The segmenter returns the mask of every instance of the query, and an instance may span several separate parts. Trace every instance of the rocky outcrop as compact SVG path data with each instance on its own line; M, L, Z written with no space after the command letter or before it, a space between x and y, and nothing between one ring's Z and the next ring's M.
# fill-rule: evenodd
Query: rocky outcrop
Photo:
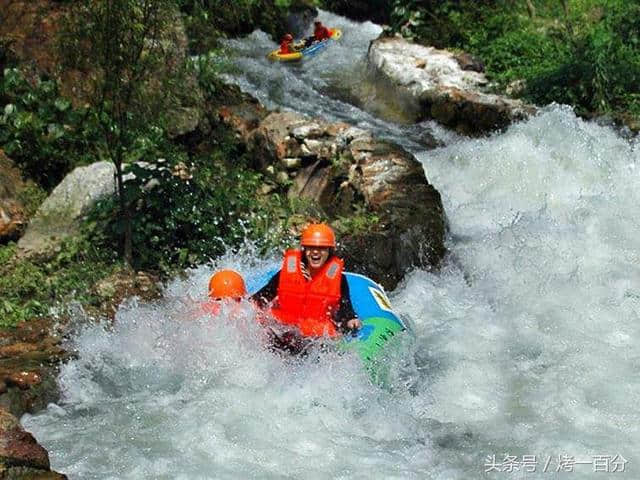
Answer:
M39 479L63 480L66 476L51 471L47 451L37 443L33 436L21 427L17 418L26 413L33 413L43 408L49 403L58 400L58 391L55 380L58 372L58 366L71 356L61 347L61 338L55 333L50 319L40 318L19 324L16 328L0 330L0 478Z
M27 219L26 210L19 198L19 193L26 188L19 171L13 164L9 158L0 149L0 242L4 242L17 239L23 230Z
M50 402L54 401L59 397L55 381L58 365L69 358L70 354L62 348L60 335L54 331L52 319L46 318L39 318L18 324L16 328L0 330L0 405L14 415L19 416L27 412L33 413L43 408Z
M427 181L422 166L414 157L399 146L373 138L369 132L343 123L328 123L319 119L310 119L296 113L286 112L268 112L254 101L220 108L219 115L222 121L233 128L257 160L254 167L267 174L276 188L284 189L289 197L306 199L319 206L332 219L364 215L366 227L341 239L341 252L350 270L370 275L388 288L393 288L411 265L429 268L438 265L445 252L444 242L446 221L439 193Z
M60 21L67 7L65 2L57 2L49 0L3 0L0 4L0 36L8 40L10 49L18 60L31 64L37 71L45 73L51 77L55 74L59 64L55 50L56 35L60 27Z
M511 122L522 119L535 112L535 107L524 104L519 101L487 92L487 78L480 72L482 65L470 58L465 58L447 51L411 43L399 37L382 37L372 42L368 54L369 65L376 75L388 84L389 94L395 96L397 102L417 121L433 119L461 133L473 135L485 133L508 126Z
M127 298L136 297L144 301L151 301L160 297L162 292L159 278L149 273L125 269L116 272L102 279L93 286L92 290L100 300L98 306L86 306L85 309L88 315L95 318L104 318L113 319L121 303Z
M48 453L35 439L31 434L23 429L16 418L4 409L0 407L0 478L6 479L39 480L60 480L68 478L61 474L51 471Z
M25 233L18 243L18 255L23 256L43 254L56 248L62 240L75 234L80 225L79 221L95 202L115 192L114 166L111 162L101 161L85 167L79 167L75 169L56 187L48 198L42 204L29 224Z

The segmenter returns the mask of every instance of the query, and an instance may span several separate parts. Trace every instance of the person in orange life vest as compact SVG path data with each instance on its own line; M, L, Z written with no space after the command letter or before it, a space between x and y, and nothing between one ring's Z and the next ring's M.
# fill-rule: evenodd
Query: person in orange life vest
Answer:
M326 224L311 224L303 232L301 238L302 250L288 250L285 254L281 270L271 278L267 284L250 298L261 308L271 306L271 313L280 323L297 327L301 335L307 337L317 337L327 335L334 338L341 333L360 329L361 323L354 312L350 299L348 283L343 274L343 261L333 254L336 244L334 231Z
M278 53L283 55L286 54L294 53L294 51L292 46L293 40L293 36L288 33L284 35L280 44L280 49Z
M326 27L319 21L314 21L314 37L315 41L322 41L331 38L331 31Z
M305 47L309 47L312 43L322 41L331 38L332 35L330 30L326 27L317 19L314 23L314 30L313 35L305 39Z
M223 303L232 301L241 302L247 295L246 286L244 280L240 274L233 270L220 270L212 275L209 282L209 296L212 301L210 301L202 305L203 310L210 314L217 315L220 311Z

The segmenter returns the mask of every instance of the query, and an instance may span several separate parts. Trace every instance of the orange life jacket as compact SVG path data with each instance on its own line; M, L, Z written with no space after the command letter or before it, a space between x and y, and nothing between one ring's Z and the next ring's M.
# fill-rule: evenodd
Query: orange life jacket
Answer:
M290 48L291 41L283 40L280 45L280 49L278 53L283 55L293 53Z
M297 326L303 336L321 336L326 335L333 337L339 335L333 322L333 315L337 312L341 296L341 286L343 267L343 261L336 257L330 258L319 272L309 282L304 276L301 268L302 254L300 250L288 250L285 254L283 264L280 273L277 294L277 306L273 308L272 312L277 319L283 323Z
M330 30L326 27L323 24L322 26L316 27L314 30L314 37L316 41L323 41L323 40L331 38L332 34Z

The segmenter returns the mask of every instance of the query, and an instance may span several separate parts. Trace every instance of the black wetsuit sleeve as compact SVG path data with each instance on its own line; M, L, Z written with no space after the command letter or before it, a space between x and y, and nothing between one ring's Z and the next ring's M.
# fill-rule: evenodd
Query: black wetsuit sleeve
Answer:
M357 317L352 305L350 298L350 293L348 283L346 277L342 274L341 285L341 298L338 310L334 320L340 330L345 331L346 329L346 322Z
M255 302L259 307L263 308L271 303L277 295L277 291L279 282L279 272L274 275L264 287L251 296L251 300Z

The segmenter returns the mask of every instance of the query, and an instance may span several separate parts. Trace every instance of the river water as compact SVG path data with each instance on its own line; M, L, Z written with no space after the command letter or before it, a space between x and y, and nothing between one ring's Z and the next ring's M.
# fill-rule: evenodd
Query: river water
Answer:
M277 256L257 261L251 246L168 286L164 299L152 304L127 303L120 308L114 329L94 324L80 328L73 342L79 358L64 366L59 379L64 401L22 421L49 451L53 467L75 479L285 479L543 479L640 478L640 202L638 145L619 136L613 129L580 120L567 107L549 106L535 117L485 139L463 139L430 123L408 126L368 81L362 61L370 40L381 32L377 25L353 23L324 12L320 17L345 31L342 41L304 65L268 64L263 54L277 46L260 32L230 44L236 69L228 76L271 108L281 108L353 123L406 146L423 164L430 182L441 192L452 231L448 243L452 260L439 274L414 270L389 297L399 312L410 317L415 332L400 358L391 359L394 373L385 389L372 384L355 357L326 352L304 360L285 359L266 350L248 307L215 320L198 311L209 275L218 267L233 267L250 276L277 264ZM444 146L424 151L424 135L438 138Z

